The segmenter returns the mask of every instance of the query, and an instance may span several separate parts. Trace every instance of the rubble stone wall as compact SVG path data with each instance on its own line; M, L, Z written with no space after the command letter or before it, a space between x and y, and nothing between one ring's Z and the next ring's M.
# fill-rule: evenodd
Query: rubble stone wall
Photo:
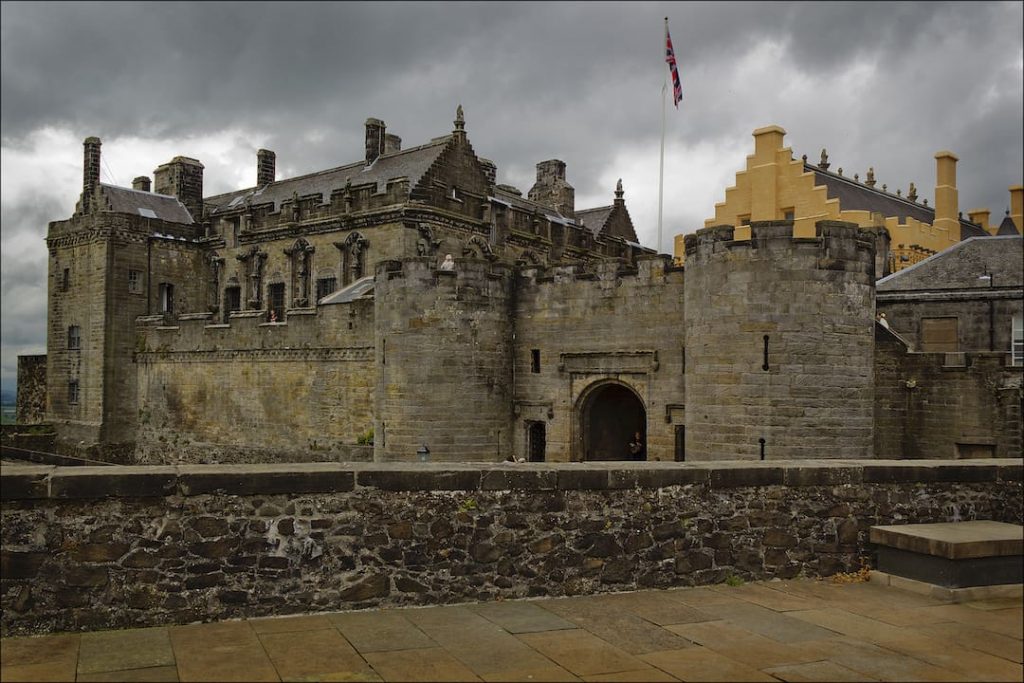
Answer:
M861 461L742 463L571 463L528 465L452 464L333 464L149 467L6 467L0 474L2 489L2 635L157 625L265 615L581 594L715 583L734 576L747 580L829 575L857 569L873 553L867 537L871 525L983 519L1019 523L1022 511L1021 459L979 461Z

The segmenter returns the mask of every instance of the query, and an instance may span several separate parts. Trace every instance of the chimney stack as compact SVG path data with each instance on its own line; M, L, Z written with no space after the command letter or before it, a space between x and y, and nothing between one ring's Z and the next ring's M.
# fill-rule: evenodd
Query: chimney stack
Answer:
M566 182L566 163L560 160L553 159L540 162L536 165L537 173L537 181L527 194L529 199L555 209L561 215L568 218L574 218L574 188Z
M82 213L88 213L91 207L92 199L100 183L101 141L98 137L89 137L84 140L83 184L82 207Z
M147 176L139 176L133 179L132 184L133 189L138 191L147 192L151 192L151 179Z
M1024 217L1021 212L1024 212L1024 186L1019 185L1009 187L1011 199L1010 217L1016 226L1018 233L1024 234Z
M189 157L177 156L169 162L158 167L154 172L154 191L159 194L174 196L178 198L191 214L193 218L197 222L202 219L203 203L203 165L197 160Z
M275 152L260 148L257 152L257 186L262 187L270 184L274 182L276 178L276 156Z
M991 234L995 234L995 232L990 225L990 210L986 209L976 208L968 211L968 219L973 223L978 225L987 232Z
M368 118L365 123L365 161L367 165L372 164L385 150L386 125L383 121L375 118Z
M956 164L959 158L950 151L941 151L935 154L936 161L935 218L933 223L934 227L948 230L951 239L960 240L961 238L958 216L958 193L956 185Z
M392 134L385 134L384 139L384 154L392 154L401 151L401 139L399 136Z

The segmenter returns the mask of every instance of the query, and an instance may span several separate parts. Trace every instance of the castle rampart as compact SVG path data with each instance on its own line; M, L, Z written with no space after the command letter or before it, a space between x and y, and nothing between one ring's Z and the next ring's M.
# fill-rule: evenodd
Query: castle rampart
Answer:
M874 270L875 236L853 224L819 221L815 238L794 237L792 221L752 222L750 240L733 240L733 226L708 227L686 237L686 332L687 458L708 459L739 456L748 459L816 457L854 458L871 456L873 439L873 384Z

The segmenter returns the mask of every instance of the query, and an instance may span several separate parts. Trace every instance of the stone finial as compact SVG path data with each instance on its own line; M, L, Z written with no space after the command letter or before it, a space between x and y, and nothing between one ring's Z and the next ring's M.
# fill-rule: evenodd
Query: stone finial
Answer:
M454 122L455 128L458 132L464 130L465 126L465 121L463 108L461 104L458 104L456 111L456 117Z
M902 195L902 191L899 189L896 190L896 195L899 197L903 196Z
M807 162L807 158L808 158L806 154L805 154L803 155L802 156L802 160L805 165Z
M959 220L963 220L963 213L964 212L960 211L958 213L958 218Z
M855 173L854 178L855 182L859 182L859 174L857 173Z
M882 190L883 192L887 192L887 184L883 184L882 186Z
M615 195L617 199L622 199L624 194L622 182L621 177L616 184Z
M843 175L843 171L842 167L839 167L837 171L839 176L841 176Z
M924 206L928 206L928 201L929 200L925 199L923 201Z
M865 184L870 187L874 187L876 184L875 176L873 167L869 167L866 178Z
M916 201L918 196L917 190L914 183L911 181L909 188L907 198L912 201Z
M830 165L828 161L828 157L827 152L824 147L821 152L821 155L818 167L823 170L827 170Z

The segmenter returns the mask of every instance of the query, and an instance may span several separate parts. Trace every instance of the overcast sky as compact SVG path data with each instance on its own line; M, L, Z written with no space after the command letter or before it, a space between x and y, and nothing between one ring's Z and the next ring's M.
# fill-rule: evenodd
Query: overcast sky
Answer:
M578 209L611 203L616 179L623 179L626 201L642 244L655 247L662 87L665 78L663 18L668 16L682 80L683 100L676 110L668 99L663 252L671 252L672 236L701 228L753 149L752 130L772 123L783 126L795 155L817 160L822 146L848 177L874 167L878 183L905 190L911 181L934 204L934 152L948 148L957 154L960 209L988 207L998 222L1009 204L1008 186L1022 182L1023 4L1015 3L711 3L338 3L156 3L122 4L2 2L2 383L13 389L17 355L45 352L47 222L70 217L81 188L82 139L93 134L103 138L102 181L124 185L180 153L204 162L206 195L254 185L256 149L276 150L278 179L356 161L363 156L363 121L380 117L408 148L450 131L456 105L464 105L468 136L477 154L497 162L498 181L529 190L538 160L564 159Z

